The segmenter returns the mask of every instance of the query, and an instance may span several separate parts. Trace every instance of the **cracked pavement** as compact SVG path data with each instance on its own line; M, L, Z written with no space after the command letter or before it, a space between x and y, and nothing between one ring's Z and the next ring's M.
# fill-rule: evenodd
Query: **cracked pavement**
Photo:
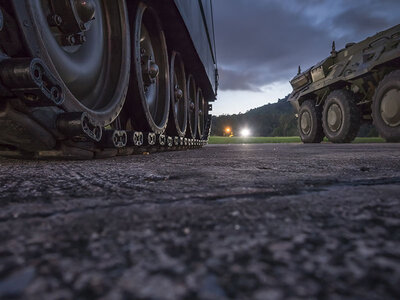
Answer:
M141 155L89 161L27 161L0 159L0 299L264 299L400 299L400 144L305 145L295 144L263 144L257 145L211 145L199 150Z

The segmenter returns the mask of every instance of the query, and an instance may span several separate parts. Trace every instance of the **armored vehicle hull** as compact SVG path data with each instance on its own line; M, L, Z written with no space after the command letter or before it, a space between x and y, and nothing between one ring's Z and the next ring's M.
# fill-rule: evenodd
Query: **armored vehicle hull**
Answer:
M289 100L297 111L299 133L304 143L320 143L325 136L332 142L339 143L351 142L357 135L362 122L374 123L381 136L390 142L400 142L400 24L385 31L379 33L361 42L348 44L344 50L336 51L334 43L332 49L331 56L304 72L300 72L291 82L293 90Z
M145 152L199 147L207 143L211 119L211 104L216 98L218 83L213 24L212 0L128 0L5 0L0 2L0 155L34 158L58 157L83 159Z

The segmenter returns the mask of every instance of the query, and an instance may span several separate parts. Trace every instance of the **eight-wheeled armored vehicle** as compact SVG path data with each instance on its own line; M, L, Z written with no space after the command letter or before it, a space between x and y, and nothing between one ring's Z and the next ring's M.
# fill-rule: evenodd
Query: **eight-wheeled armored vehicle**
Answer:
M168 149L183 149L202 146L207 142L210 128L212 103L216 97L218 81L214 38L212 0L0 0L0 155L34 158L60 157L85 159Z
M331 56L304 72L299 71L298 75L290 82L294 90L289 99L297 111L299 133L303 142L308 143L320 143L326 135L329 141L336 143L343 143L350 142L356 137L362 122L373 122L381 136L389 142L400 142L400 24L385 31L379 33L361 42L347 44L345 48L337 52L333 42Z

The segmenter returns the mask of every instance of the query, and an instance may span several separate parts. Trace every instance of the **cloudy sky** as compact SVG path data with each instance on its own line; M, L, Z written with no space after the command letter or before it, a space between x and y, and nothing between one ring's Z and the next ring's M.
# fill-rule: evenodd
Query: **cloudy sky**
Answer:
M304 70L328 56L331 50L331 43L334 39L338 50L344 47L347 42L359 41L380 31L400 23L400 0L213 0L216 31L218 60L220 75L220 89L218 99L213 106L215 115L245 112L250 109L272 102L276 102L277 98L282 98L291 92L291 88L288 82L297 72L298 64Z

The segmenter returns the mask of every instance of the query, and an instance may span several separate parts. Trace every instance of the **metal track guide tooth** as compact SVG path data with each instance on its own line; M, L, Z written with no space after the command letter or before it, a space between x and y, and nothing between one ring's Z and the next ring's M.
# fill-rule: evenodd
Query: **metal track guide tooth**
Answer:
M133 132L128 132L128 145L132 145L138 147L139 147L143 146L144 142L144 136L142 132L135 131Z
M157 142L157 135L154 133L148 133L144 135L145 139L144 140L144 145L147 146L155 146Z
M161 134L161 135L158 136L158 141L160 146L166 146L167 142L167 140L166 136Z
M96 125L86 112L74 112L70 113L64 113L59 115L57 119L57 128L61 133L70 138L77 137L88 137L94 141L99 142L101 141L103 133L102 127Z
M5 87L9 89L14 94L25 101L26 104L35 106L52 105L61 105L64 101L65 94L62 86L41 60L38 58L14 58L12 59L7 59L0 62L0 78Z
M123 130L105 130L104 133L101 143L105 148L122 148L126 146L128 141L128 139L127 132Z
M167 145L169 148L173 147L174 143L174 141L172 137L170 136L168 136L167 139Z
M180 138L177 136L175 136L174 139L174 146L179 146L180 144Z

